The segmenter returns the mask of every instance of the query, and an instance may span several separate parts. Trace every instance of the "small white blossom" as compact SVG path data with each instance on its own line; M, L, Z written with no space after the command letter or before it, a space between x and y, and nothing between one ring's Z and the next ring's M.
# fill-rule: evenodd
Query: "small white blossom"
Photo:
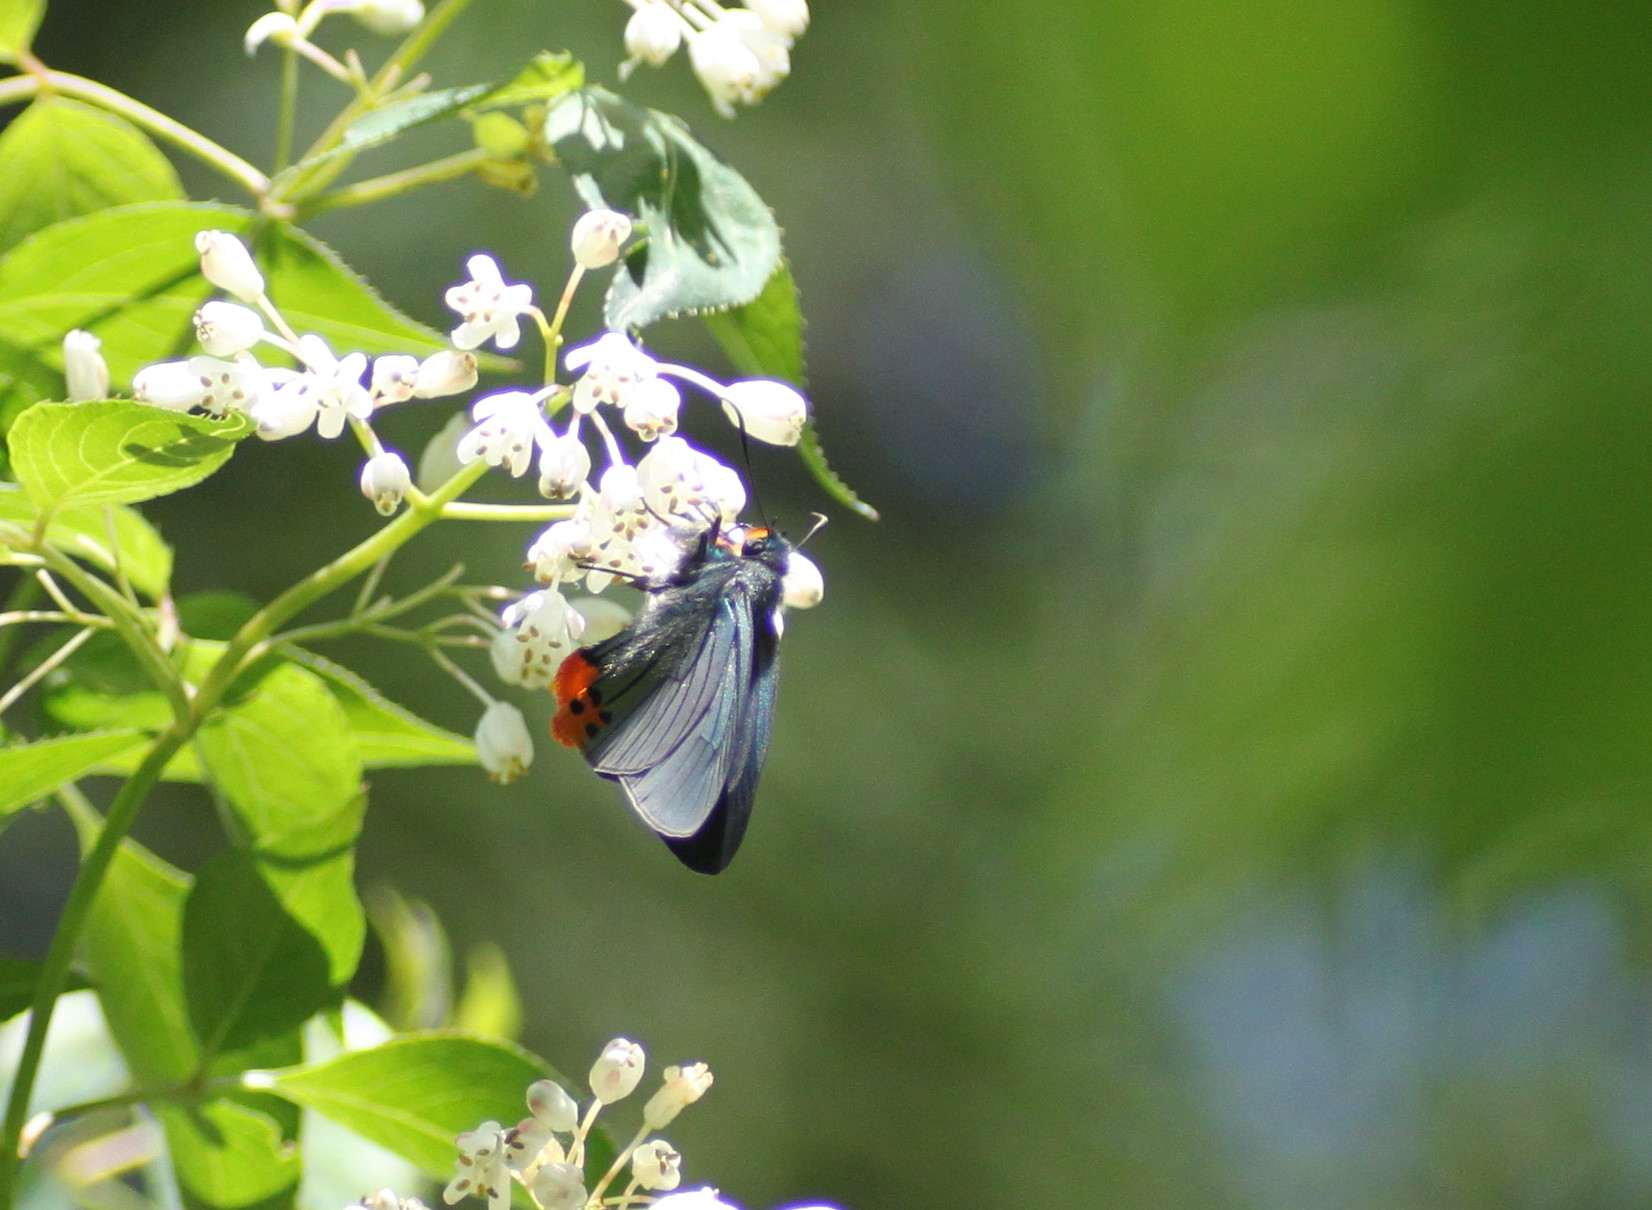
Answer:
M586 211L576 222L572 230L570 244L575 261L586 270L599 269L611 264L618 258L622 246L632 233L632 221L626 214L609 209L600 208Z
M380 355L373 359L368 388L376 406L384 406L405 401L412 397L420 365L419 361L410 355L402 354Z
M316 425L319 436L331 440L343 431L348 416L363 421L371 416L373 409L372 397L361 381L368 365L366 355L360 352L349 353L343 359L335 358L325 341L319 335L307 334L299 338L298 352L314 385L318 411Z
M201 380L204 393L198 405L216 418L233 411L252 413L259 403L269 395L275 383L290 376L291 371L275 371L261 365L251 355L243 353L231 360L207 356L196 356L189 359L187 368Z
M534 1118L548 1129L565 1132L573 1131L578 1123L578 1107L574 1100L561 1085L552 1080L542 1079L529 1086L527 1093L527 1105Z
M357 1204L369 1210L427 1210L422 1200L416 1197L402 1198L389 1188L383 1188L374 1193L366 1195Z
M498 639L490 652L496 671L506 682L537 690L550 684L561 662L578 643L584 620L569 607L565 597L554 588L528 594L503 610L501 620L515 646L514 650Z
M559 499L573 495L588 479L592 464L589 450L573 431L562 435L554 435L542 444L539 462L539 492L548 498Z
M532 306L532 288L524 284L506 285L496 260L485 254L476 254L466 262L471 279L447 290L445 297L447 305L460 314L462 321L451 335L452 342L460 350L474 349L491 339L500 350L510 350L521 339L518 318Z
M627 395L623 413L624 423L645 442L654 440L662 435L674 433L677 428L681 394L676 386L662 377L654 377L638 383Z
M370 500L381 515L391 516L402 503L411 485L411 474L403 458L393 451L384 450L367 460L362 469L360 477L360 489L363 495Z
M746 0L746 7L756 14L765 26L776 33L788 38L794 39L802 35L809 25L810 15L807 0Z
M685 23L670 6L660 0L645 0L636 6L625 27L624 42L629 58L619 66L619 75L623 82L640 62L657 67L663 65L681 46Z
M668 1191L676 1189L681 1180L681 1155L664 1139L654 1139L642 1144L633 1152L631 1161L633 1175L639 1187L651 1191Z
M216 300L208 302L196 311L193 318L197 339L206 353L212 356L230 358L252 349L265 335L264 321L257 311L239 304Z
M504 1136L498 1122L490 1120L481 1124L475 1130L459 1135L456 1142L459 1152L456 1174L443 1191L443 1201L450 1206L468 1196L483 1197L489 1202L489 1210L509 1210L511 1186L504 1148ZM489 712L495 708L505 704L496 702Z
M807 404L803 396L793 388L782 382L760 379L731 383L723 389L722 398L725 413L731 422L755 439L774 445L791 446L799 442L807 416Z
M823 597L824 590L823 577L818 566L799 551L793 550L788 554L786 569L782 577L783 604L792 609L807 609L818 605Z
M663 1085L645 1104L643 1112L644 1121L650 1129L659 1129L674 1120L683 1108L699 1100L712 1085L714 1077L706 1063L695 1063L685 1066L675 1065L665 1068Z
M413 395L418 398L433 398L462 393L475 386L478 376L477 359L473 353L450 350L443 350L429 356L419 366L413 389Z
M728 9L718 19L717 24L725 26L752 52L760 65L752 96L745 99L748 105L761 99L790 73L789 51L794 39L770 26L755 12L745 9Z
M347 10L358 22L371 31L380 35L391 36L409 31L423 19L424 11L422 0L357 0Z
M514 477L520 477L530 465L534 448L552 440L553 434L543 415L537 396L521 391L506 391L483 397L473 405L471 414L476 425L458 442L457 455L462 465L480 458L490 465L503 467Z
M717 112L727 118L735 117L735 103L751 103L762 68L755 53L737 36L719 23L706 30L689 35L690 61L695 74L708 94Z
M76 329L68 332L63 339L66 400L75 402L106 399L109 395L110 377L109 369L100 352L101 340L90 332Z
M616 332L609 332L592 342L570 349L563 360L569 372L584 371L573 390L572 405L578 413L589 413L601 402L623 408L629 393L640 383L655 378L658 370L656 361L636 347L628 337Z
M254 302L264 294L265 282L245 244L233 234L219 230L204 230L196 234L195 245L200 257L201 274L211 283L245 302Z
M704 1187L700 1189L670 1194L654 1202L650 1210L737 1210L731 1204L724 1201L718 1196L718 1191L710 1187Z
M479 723L474 738L479 763L490 778L501 783L510 783L525 774L533 759L532 740L521 711L515 706L503 701L495 701L488 706ZM498 1146L498 1161L500 1172L504 1170L505 1160L502 1138ZM501 1182L504 1200L508 1202L509 1186L507 1180ZM460 1136L461 1151L465 1148L464 1136ZM493 1131L498 1132L497 1123L492 1123ZM443 1195L450 1203L457 1199ZM487 1130L485 1124L476 1134Z
M174 361L151 364L142 368L134 375L133 390L135 398L141 402L174 411L185 412L200 404L206 393L206 386L199 375L191 371L188 361Z
M745 488L737 472L691 446L679 436L661 437L638 465L639 482L644 494L645 507L654 514L679 518L704 525L716 520L732 522L746 504Z
M249 27L244 36L244 47L247 55L254 55L261 44L267 40L273 40L278 45L290 45L299 34L297 22L291 15L273 10L261 16Z
M528 549L526 559L538 582L547 584L576 579L583 573L583 563L592 555L593 545L589 521L577 517L553 523L545 529Z
M612 1104L630 1094L641 1079L645 1065L645 1053L639 1045L625 1038L616 1038L607 1043L589 1073L588 1083L594 1095L605 1104Z
M583 1175L579 1168L569 1164L560 1162L545 1164L535 1176L531 1185L532 1199L541 1210L581 1210L587 1199L587 1192L583 1185Z
M285 439L306 431L316 419L320 410L315 381L310 375L297 375L260 396L248 410L262 439L271 441Z

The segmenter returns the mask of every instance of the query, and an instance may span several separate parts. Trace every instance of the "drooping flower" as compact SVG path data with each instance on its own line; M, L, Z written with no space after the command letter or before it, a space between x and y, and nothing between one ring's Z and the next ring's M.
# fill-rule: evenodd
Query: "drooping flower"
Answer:
M587 270L599 269L611 264L618 258L622 246L633 231L631 219L623 213L609 209L598 208L587 211L576 221L571 234L571 250L576 262Z
M576 517L553 523L542 532L528 549L526 556L527 563L538 582L548 584L578 579L584 570L583 563L591 556L593 545L589 521Z
M787 384L772 380L759 379L735 382L723 388L722 399L725 413L731 422L755 439L774 445L793 446L799 441L807 416L807 404L803 396Z
M524 775L533 760L533 745L524 717L518 708L504 701L494 701L487 708L479 722L474 738L479 763L490 778L501 783L509 783ZM479 1153L497 1164L498 1180L493 1180L494 1169L479 1170L476 1178L489 1177L489 1201L494 1210L503 1210L509 1199L509 1177L504 1175L506 1162L502 1136L492 1146L493 1152ZM470 1136L460 1136L461 1160L461 1178L464 1174L465 1138L484 1135L491 1126L494 1135L499 1135L498 1123L486 1123ZM501 1206L493 1207L494 1191L500 1190ZM443 1194L449 1205L458 1198ZM451 1192L459 1178L447 1188Z
M810 16L807 0L746 0L746 7L756 14L766 27L787 38L794 39L801 36L808 28Z
M445 296L446 304L460 314L462 322L451 334L452 343L460 350L474 349L491 339L499 350L508 350L515 347L520 338L519 317L532 306L532 287L525 284L506 284L496 261L486 254L475 254L466 261L470 279L447 290Z
M645 63L655 67L661 66L674 55L681 44L684 31L684 21L669 5L659 0L645 0L635 6L624 30L624 42L629 58L619 66L619 76L622 81L627 79L638 64Z
M708 525L717 520L732 522L746 505L746 493L738 473L677 436L667 436L659 439L638 465L638 475L646 510L656 515L680 518L693 524Z
M563 361L569 372L584 371L573 390L572 407L579 413L590 413L600 402L623 408L629 394L639 383L653 379L658 373L657 362L621 333L609 332L596 340L569 350Z
M528 594L502 611L501 621L515 648L502 639L496 640L491 652L496 670L505 681L530 689L538 689L550 684L563 659L577 645L583 629L583 619L568 604L561 592L553 588Z
M645 442L653 441L665 434L674 433L677 429L681 395L677 387L663 377L656 376L640 382L627 393L623 414L624 423Z
M443 1191L443 1201L451 1206L469 1195L487 1199L490 1210L509 1210L511 1183L504 1148L504 1135L497 1121L482 1122L475 1130L460 1134L455 1142L458 1149L457 1172ZM514 708L496 702L484 716L484 726L497 707L513 712Z
M369 458L363 466L360 477L360 489L363 495L372 502L379 513L386 516L392 515L404 500L411 485L411 474L407 465L400 455L393 451L385 450Z
M554 435L541 446L538 490L547 498L560 499L572 496L588 479L592 464L589 451L574 431L561 435Z

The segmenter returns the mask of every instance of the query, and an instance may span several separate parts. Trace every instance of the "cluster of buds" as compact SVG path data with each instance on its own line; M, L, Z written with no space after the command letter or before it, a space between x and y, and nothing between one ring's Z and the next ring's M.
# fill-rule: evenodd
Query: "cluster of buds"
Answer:
M623 34L629 58L620 65L622 80L640 63L661 66L687 41L690 64L720 114L733 118L736 104L754 105L790 73L790 49L810 24L807 0L746 0L746 6L725 8L714 0L627 0L633 11Z
M618 1037L606 1045L589 1072L588 1085L593 1098L582 1114L576 1100L554 1080L539 1080L526 1090L529 1115L509 1130L490 1120L457 1137L457 1172L442 1194L449 1206L469 1196L485 1199L490 1210L509 1210L513 1182L522 1186L540 1210L574 1210L602 1206L605 1193L628 1167L631 1175L618 1203L631 1204L639 1193L651 1195L675 1191L682 1180L682 1156L657 1133L711 1088L712 1075L704 1063L666 1067L660 1087L643 1105L643 1124L588 1192L584 1167L588 1137L602 1109L631 1095L643 1077L647 1059L640 1045ZM725 1206L712 1189L655 1201L658 1206L676 1205L678 1210L714 1210Z

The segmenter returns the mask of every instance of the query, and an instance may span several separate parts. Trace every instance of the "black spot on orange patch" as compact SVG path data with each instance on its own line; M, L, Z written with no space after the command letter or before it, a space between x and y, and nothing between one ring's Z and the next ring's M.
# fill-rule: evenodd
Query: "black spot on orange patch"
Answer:
M601 670L581 651L576 651L564 660L554 679L553 688L558 704L558 709L552 720L550 729L553 737L565 747L581 748L600 731L602 723L587 722L582 716L597 711L591 689ZM598 713L603 723L608 721Z

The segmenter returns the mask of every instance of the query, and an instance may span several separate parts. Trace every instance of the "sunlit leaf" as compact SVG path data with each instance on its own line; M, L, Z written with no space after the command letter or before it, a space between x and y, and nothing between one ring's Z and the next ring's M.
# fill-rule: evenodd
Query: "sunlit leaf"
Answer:
M288 648L286 654L321 677L343 710L356 741L362 765L367 768L476 763L473 741L427 722L388 699L359 675L325 658L297 648Z
M83 775L114 754L139 747L147 739L143 732L134 729L48 738L29 743L15 743L0 747L0 819Z
M16 63L20 53L28 49L45 12L46 0L0 0L0 62Z
M9 436L13 467L20 483L36 503L49 510L65 506L128 503L170 494L206 478L230 457L238 441L252 431L251 423L238 414L219 420L180 414L132 402L110 400L85 403L41 403L19 416Z
M268 1115L236 1101L219 1099L200 1104L156 1103L153 1108L163 1126L186 1207L277 1209L292 1202L301 1174L301 1158L296 1148L286 1146L276 1122Z
M106 571L113 572L117 561L129 584L153 599L164 595L170 579L173 553L157 532L136 510L123 506L66 508L53 513L45 536L51 544ZM10 523L30 532L40 517L40 507L22 491L8 484L0 484L0 523Z

